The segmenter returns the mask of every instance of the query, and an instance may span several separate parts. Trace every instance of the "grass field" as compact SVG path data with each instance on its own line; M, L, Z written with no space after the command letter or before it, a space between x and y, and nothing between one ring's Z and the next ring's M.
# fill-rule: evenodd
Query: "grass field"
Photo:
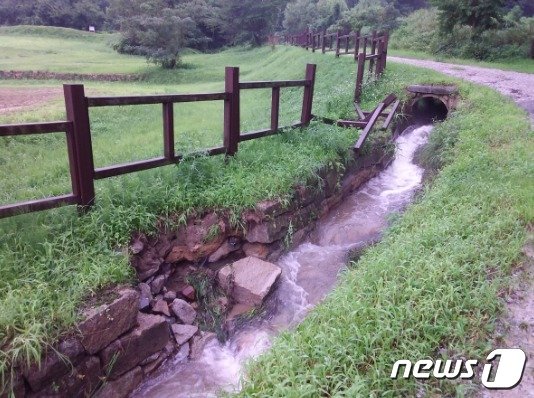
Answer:
M463 65L468 65L484 67L497 69L508 70L527 73L534 73L534 59L518 59L502 60L493 62L479 61L471 59L465 59L450 57L437 56L419 51L399 49L390 49L388 51L388 55L409 58L431 60L442 62L453 63Z
M462 102L457 112L434 131L435 145L443 150L432 155L448 165L423 197L392 229L384 242L371 250L344 277L338 289L295 331L282 335L272 351L255 364L243 394L249 396L380 395L397 388L412 396L419 387L409 382L394 386L385 373L393 358L404 355L410 358L433 355L442 346L453 354L481 354L503 302L498 298L519 255L525 225L533 220L532 160L527 156L534 150L531 131L524 113L496 92L461 83ZM359 132L314 124L308 128L242 144L238 155L225 164L222 157L190 159L176 167L171 166L97 182L97 208L82 218L71 207L0 220L0 372L4 372L12 363L38 358L43 348L76 321L78 309L88 295L109 284L129 281L133 277L126 257L121 250L134 230L153 231L158 217L171 214L186 215L194 209L213 208L234 210L235 214L263 199L289 195L293 183L313 180L316 171L325 164L345 162L348 146L356 140ZM311 53L301 49L279 47L250 50L234 49L211 55L190 54L184 57L185 68L170 72L148 67L146 81L127 83L86 83L88 92L109 94L211 91L222 89L224 66L241 66L241 80L302 78L306 62L318 63L314 114L346 117L350 114L355 66L350 59ZM59 136L0 139L0 203L68 192L65 140ZM100 166L161 154L162 143L160 107L144 106L93 110L91 114L96 164ZM177 148L185 152L221 141L222 107L219 103L176 107ZM363 108L372 108L386 92L402 92L407 83L456 81L430 71L389 63L385 78L378 83L366 85ZM243 130L265 127L269 116L269 92L249 92L242 100ZM22 113L2 115L0 123L63 118L62 101L53 101ZM301 92L294 90L282 94L283 121L297 119ZM0 81L0 87L23 88L60 85L52 81ZM123 71L118 54L108 53L117 74Z
M69 29L28 26L19 26L15 27L0 27L0 70L26 70L75 73L103 73L110 74L115 73L124 74L144 72L149 68L143 58L118 54L107 44L116 40L116 35L101 33L96 34Z

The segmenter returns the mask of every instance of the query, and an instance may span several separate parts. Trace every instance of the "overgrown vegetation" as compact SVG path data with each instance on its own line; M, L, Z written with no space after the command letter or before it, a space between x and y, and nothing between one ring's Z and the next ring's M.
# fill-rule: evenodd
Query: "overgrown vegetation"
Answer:
M523 112L506 99L491 90L462 83L460 89L463 100L456 112L433 131L434 166L444 166L440 174L414 205L390 227L383 241L366 251L341 278L339 285L296 329L282 334L269 352L250 364L240 397L258 397L345 396L350 397L391 396L464 396L476 388L476 384L464 384L453 381L392 380L389 376L395 360L482 358L491 350L495 322L501 315L510 286L511 275L518 261L525 238L525 227L534 221L534 166L531 155L534 148L533 132ZM401 78L394 78L395 84L403 79L419 81L418 71L403 68ZM400 69L388 71L388 79ZM389 88L391 80L384 84Z
M487 27L488 21L472 25L463 24L462 21L470 19L468 13L463 17L449 18L447 12L432 8L419 10L403 19L400 27L393 34L391 40L391 49L399 49L420 51L439 56L466 58L491 61L529 57L534 33L534 18L523 17L519 7L515 7L506 14L500 14L500 22L494 18L489 18L494 22L491 29ZM437 27L441 25L441 30Z

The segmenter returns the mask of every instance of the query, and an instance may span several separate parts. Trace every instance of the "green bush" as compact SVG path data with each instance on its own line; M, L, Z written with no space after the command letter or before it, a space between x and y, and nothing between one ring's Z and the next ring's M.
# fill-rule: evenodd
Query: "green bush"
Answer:
M439 31L438 13L435 8L419 10L402 19L401 26L391 35L391 48L396 49L402 49L420 51L436 55L442 55L454 57L493 61L501 59L522 58L528 57L530 44L534 37L534 18L516 18L511 11L505 18L500 28L487 30L481 33L476 33L472 27L461 25L455 27L444 36Z

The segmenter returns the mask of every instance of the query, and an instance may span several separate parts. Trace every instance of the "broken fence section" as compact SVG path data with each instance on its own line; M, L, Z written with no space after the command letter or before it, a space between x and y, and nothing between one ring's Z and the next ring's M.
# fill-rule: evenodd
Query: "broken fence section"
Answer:
M386 130L391 124L400 104L400 102L394 94L388 94L371 112L362 111L357 102L354 103L355 109L358 119L352 120L335 120L318 116L314 116L314 119L322 122L328 124L336 125L341 127L352 128L363 128L358 140L353 148L355 152L358 152L362 147L379 118L384 117L385 119L381 129ZM389 106L391 107L390 111L386 111Z

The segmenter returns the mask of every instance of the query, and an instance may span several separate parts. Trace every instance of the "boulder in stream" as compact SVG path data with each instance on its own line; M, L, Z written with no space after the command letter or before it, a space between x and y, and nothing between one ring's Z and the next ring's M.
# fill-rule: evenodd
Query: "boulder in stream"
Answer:
M273 285L281 274L281 269L276 265L254 257L246 257L220 269L218 276L218 281L220 285L236 302L256 307L261 305L271 290Z

